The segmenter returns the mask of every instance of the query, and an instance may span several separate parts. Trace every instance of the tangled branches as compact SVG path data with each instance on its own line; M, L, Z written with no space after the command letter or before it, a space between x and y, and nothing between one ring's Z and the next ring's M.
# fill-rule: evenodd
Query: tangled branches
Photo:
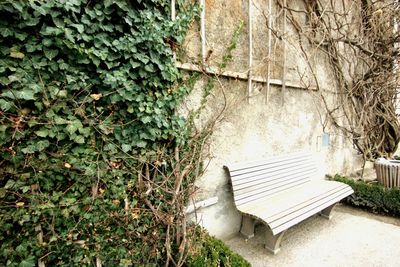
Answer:
M295 10L280 3L280 7L288 9L288 19L297 31L300 41L302 52L308 60L312 56L307 53L304 43L312 46L325 54L330 64L337 87L337 101L333 105L320 90L323 102L330 120L332 124L342 130L347 136L351 137L356 148L363 156L365 160L371 160L377 157L391 157L396 150L400 139L400 126L396 112L396 105L398 100L397 91L399 79L398 70L398 64L400 33L398 29L398 23L400 16L400 4L396 1L330 1L322 0L314 1L304 0L304 11ZM318 89L322 89L321 83L315 73L315 66L308 62ZM306 16L306 27L300 27L301 23L298 18L299 11Z

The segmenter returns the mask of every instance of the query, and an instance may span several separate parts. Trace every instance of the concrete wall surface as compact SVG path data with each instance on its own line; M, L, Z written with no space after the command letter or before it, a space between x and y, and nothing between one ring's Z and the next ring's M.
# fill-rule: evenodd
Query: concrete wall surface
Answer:
M267 93L266 83L253 83L248 99L248 81L220 76L216 81L212 93L208 97L207 106L198 122L199 128L209 120L218 119L207 150L209 154L205 162L207 168L204 175L197 181L198 191L195 197L195 202L213 197L219 197L216 204L198 210L193 218L219 238L227 238L240 230L241 216L234 206L231 187L228 176L223 169L224 164L248 160L255 160L266 157L299 151L310 151L315 155L317 170L316 177L323 179L326 174L351 173L360 168L362 163L361 159L353 148L351 141L329 123L321 98L322 93L328 102L334 102L336 98L333 75L329 72L330 68L324 55L315 51L312 64L316 67L319 82L325 90L312 90L306 86L310 73L307 67L308 62L301 54L293 29L288 25L287 34L287 48L284 52L279 40L273 40L272 55L268 55L268 30L266 26L268 17L267 0L253 0L253 21L254 75L268 77L266 72L268 61L271 65L271 78L298 84L297 88L272 85ZM240 20L248 21L248 1L206 0L206 33L208 57L206 64L214 67L220 62L225 49ZM249 50L248 33L248 23L245 23L245 28L233 53L234 59L225 70L245 73L248 69L248 56ZM179 59L185 63L200 62L200 42L199 25L194 24L188 35L184 47L187 52L186 57ZM193 92L186 100L183 110L192 110L200 105L200 99L206 83L206 78L197 81ZM297 8L302 8L302 1L289 1ZM279 13L279 7L274 3L272 12ZM282 54L287 52L285 65L282 61ZM287 69L285 78L283 68L286 64ZM277 25L281 18L275 17Z

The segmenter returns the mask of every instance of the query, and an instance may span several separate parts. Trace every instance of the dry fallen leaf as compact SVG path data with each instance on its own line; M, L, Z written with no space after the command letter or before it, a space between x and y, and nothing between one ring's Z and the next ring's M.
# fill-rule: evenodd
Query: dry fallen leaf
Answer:
M98 101L102 96L102 94L91 94L90 96L93 100Z
M25 55L23 53L19 52L11 51L10 53L10 57L14 58L23 59Z
M70 164L66 162L65 164L64 162L64 167L68 169L70 169L72 167L71 164Z

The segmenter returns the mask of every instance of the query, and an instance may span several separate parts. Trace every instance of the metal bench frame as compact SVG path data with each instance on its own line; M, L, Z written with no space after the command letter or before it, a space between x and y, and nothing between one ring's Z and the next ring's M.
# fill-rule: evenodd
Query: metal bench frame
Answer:
M312 179L315 175L316 167L311 153L295 153L257 161L236 163L224 166L231 180L235 205L242 214L241 234L248 238L252 238L254 234L255 222L263 222L268 227L265 248L274 254L279 252L282 238L286 230L292 226L318 213L330 220L333 208L340 200L350 195L354 192L351 187L343 183L318 179Z

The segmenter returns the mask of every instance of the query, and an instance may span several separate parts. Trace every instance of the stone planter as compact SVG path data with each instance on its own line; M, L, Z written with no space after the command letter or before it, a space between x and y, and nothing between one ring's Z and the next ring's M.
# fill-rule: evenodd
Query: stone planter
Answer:
M400 160L387 160L382 158L378 158L374 163L374 167L376 172L378 182L382 184L386 187L389 188L400 187Z

